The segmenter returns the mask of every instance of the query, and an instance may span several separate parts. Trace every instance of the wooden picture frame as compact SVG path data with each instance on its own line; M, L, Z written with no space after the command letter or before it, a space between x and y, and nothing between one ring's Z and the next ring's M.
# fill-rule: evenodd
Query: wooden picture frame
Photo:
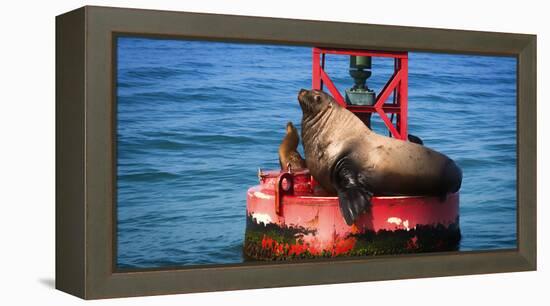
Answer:
M289 286L504 272L536 270L536 36L532 35L314 21L99 7L84 7L56 17L56 288L85 299ZM400 51L423 51L453 53L515 56L517 62L517 248L508 250L455 252L278 263L265 262L223 265L210 265L124 272L117 271L114 262L116 211L116 152L115 73L113 66L116 56L115 37L122 34L150 37L164 37L224 41L353 48Z

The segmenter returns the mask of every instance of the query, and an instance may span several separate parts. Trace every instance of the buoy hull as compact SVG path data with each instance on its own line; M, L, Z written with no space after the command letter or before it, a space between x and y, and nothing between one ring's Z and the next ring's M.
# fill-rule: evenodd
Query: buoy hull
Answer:
M259 260L279 260L324 257L377 255L457 250L460 239L459 218L459 193L449 194L446 198L413 196L373 197L370 211L366 212L351 227L346 224L340 212L338 198L334 196L326 196L311 187L311 180L307 171L293 174L293 189L291 193L277 195L277 183L280 173L272 171L260 178L260 184L249 189L247 193L247 224L245 236L244 253L247 258Z

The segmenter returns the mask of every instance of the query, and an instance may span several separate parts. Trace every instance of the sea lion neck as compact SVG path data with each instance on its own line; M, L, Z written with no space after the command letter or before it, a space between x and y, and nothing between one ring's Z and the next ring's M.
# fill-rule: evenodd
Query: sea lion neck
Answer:
M308 112L309 113L304 112L303 114L302 121L302 130L304 130L304 128L310 129L314 129L319 126L321 121L325 121L331 116L333 112L333 108L331 107L327 107L314 113Z
M312 114L303 114L302 121L302 129L301 134L303 143L307 140L315 139L320 136L320 133L326 132L326 123L331 121L332 116L333 117L335 110L334 108L327 108Z

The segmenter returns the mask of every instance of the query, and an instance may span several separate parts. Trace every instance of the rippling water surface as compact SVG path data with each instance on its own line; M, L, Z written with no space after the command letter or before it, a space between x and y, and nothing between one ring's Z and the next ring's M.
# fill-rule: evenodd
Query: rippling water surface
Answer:
M119 38L118 43L118 266L122 268L175 266L180 265L242 262L242 247L245 225L246 189L257 183L257 168L278 168L277 150L287 121L293 121L300 129L301 112L296 98L299 88L311 88L311 48L192 41ZM409 132L421 137L426 145L446 154L455 160L463 170L464 178L461 191L460 222L462 233L461 250L484 250L516 247L516 58L420 53L409 53ZM348 58L344 56L327 56L327 70L341 90L353 84L347 73ZM375 58L369 85L378 93L394 67L391 60ZM386 134L378 120L373 129Z

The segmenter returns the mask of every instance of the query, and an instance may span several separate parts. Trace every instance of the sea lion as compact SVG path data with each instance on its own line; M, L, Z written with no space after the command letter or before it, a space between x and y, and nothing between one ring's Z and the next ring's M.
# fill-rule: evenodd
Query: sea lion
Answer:
M329 95L322 91L302 89L297 96L303 113L302 122L302 139L307 167L314 178L325 190L338 196L341 212L347 224L351 225L358 216L370 207L370 200L373 195L432 195L444 197L449 193L458 191L461 185L462 173L459 167L447 156L421 145L380 135L372 131L350 111L342 107Z
M288 122L286 128L286 133L279 147L279 160L282 171L287 171L289 166L292 169L302 169L306 167L306 163L297 150L299 139L298 132L296 128L292 123L293 122Z

